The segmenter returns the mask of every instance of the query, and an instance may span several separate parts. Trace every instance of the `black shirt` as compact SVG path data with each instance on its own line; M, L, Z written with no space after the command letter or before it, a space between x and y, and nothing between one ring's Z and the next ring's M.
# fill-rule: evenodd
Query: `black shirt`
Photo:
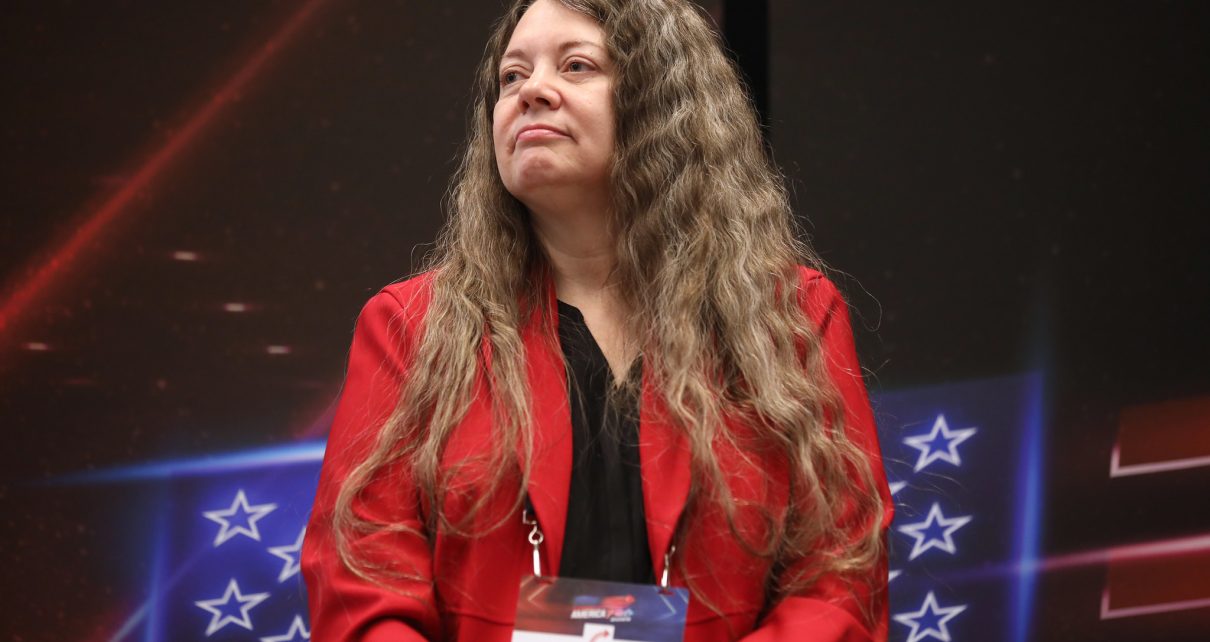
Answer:
M638 443L639 399L632 393L609 395L614 377L606 359L588 328L579 309L558 300L559 323L558 334L566 363L573 435L573 463L564 543L560 565L560 576L637 583L654 583L654 574L648 542L644 512ZM641 376L640 359L636 359L627 376L629 380Z

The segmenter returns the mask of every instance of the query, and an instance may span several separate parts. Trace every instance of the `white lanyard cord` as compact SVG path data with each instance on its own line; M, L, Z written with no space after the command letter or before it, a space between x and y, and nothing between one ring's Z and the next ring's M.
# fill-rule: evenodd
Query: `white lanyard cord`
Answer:
M534 510L529 506L528 497L522 513L522 524L532 527L526 538L533 548L532 556L534 576L541 577L540 554L539 546L544 542L544 535L540 529ZM663 589L668 589L671 559L676 550L676 545L672 544L664 556L664 562L659 585Z
M539 546L544 540L544 535L540 529L535 515L531 517L533 513L532 509L527 505L523 511L522 516L522 520L523 524L532 526L527 538L533 549L533 574L537 577L541 577L540 557Z
M664 556L664 564L661 576L660 583L659 582L661 589L668 589L669 585L669 578L671 559L676 550L675 544L672 544Z

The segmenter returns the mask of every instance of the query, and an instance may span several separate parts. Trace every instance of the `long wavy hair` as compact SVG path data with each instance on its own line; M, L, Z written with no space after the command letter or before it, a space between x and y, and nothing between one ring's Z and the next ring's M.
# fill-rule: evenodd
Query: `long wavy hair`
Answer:
M769 603L810 585L826 574L845 577L875 568L884 549L879 526L883 507L865 452L844 437L843 406L823 364L819 334L800 308L798 264L824 267L798 234L783 179L764 149L754 108L710 21L688 0L558 0L601 24L614 70L615 151L611 179L618 290L630 312L624 333L640 348L647 372L691 450L691 490L685 514L690 521L707 506L722 513L747 550L771 561L775 570L804 557L816 560L810 568L769 577ZM385 570L364 558L353 545L354 535L390 529L429 539L437 531L474 537L474 518L503 490L520 512L533 442L521 327L549 301L549 263L533 233L525 206L505 189L497 170L492 133L493 107L499 95L498 66L514 28L533 0L517 0L496 24L479 68L467 142L446 202L448 220L424 269L431 270L431 298L396 409L383 425L374 448L347 479L339 495L334 516L337 547L345 565L365 579L380 580ZM779 512L766 506L773 527L755 542L736 529L737 503L715 451L719 445L750 453L752 443L728 430L726 417L745 416L765 448L788 463L791 502ZM457 470L441 469L443 447L459 423L481 373L490 391L495 435L485 455L490 476L463 516L451 520L442 501L457 482ZM368 521L354 510L359 496L386 467L403 461L428 511L424 530Z

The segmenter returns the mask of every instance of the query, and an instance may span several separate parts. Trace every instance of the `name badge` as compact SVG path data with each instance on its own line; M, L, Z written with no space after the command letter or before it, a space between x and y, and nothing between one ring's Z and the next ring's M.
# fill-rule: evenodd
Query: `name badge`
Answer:
M511 640L516 642L592 641L597 642L682 642L689 599L688 590L684 588L555 577L538 577L530 575L521 579L514 631Z

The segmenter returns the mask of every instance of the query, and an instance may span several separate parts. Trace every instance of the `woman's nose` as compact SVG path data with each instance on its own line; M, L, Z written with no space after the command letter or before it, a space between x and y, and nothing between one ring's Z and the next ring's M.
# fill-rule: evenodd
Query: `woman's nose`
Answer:
M561 104L561 96L554 86L549 72L542 69L535 69L533 73L524 81L519 93L520 98L525 108L532 108L539 105L549 109L557 109Z

